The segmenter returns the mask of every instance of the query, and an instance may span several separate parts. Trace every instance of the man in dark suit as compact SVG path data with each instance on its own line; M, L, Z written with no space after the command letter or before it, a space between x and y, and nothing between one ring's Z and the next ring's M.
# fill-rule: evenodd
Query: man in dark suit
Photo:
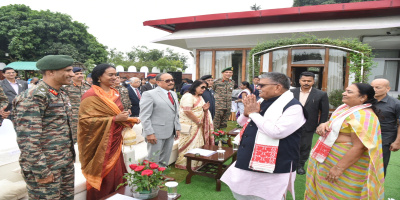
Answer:
M208 85L208 88L203 92L202 96L204 100L207 104L208 101L210 104L209 110L212 116L212 119L214 119L215 111L215 103L214 92L212 89L214 79L213 79L212 75L205 75L200 78L200 79L206 81Z
M148 83L141 87L141 90L143 94L146 90L147 91L151 90L157 87L156 81L155 77L157 76L154 74L150 74L147 76L148 82Z
M258 76L255 76L253 79L253 84L250 85L250 86L252 89L254 95L256 96L257 100L261 97L259 97L259 92L257 88L258 84L260 80Z
M12 102L17 95L28 89L28 85L26 81L16 79L16 73L14 69L9 67L7 67L2 70L2 71L5 78L1 83L1 85L3 89L5 94L8 98L9 105L10 104L12 104ZM9 117L9 119L12 119L13 118L12 113Z
M141 81L140 79L136 77L133 77L128 80L130 80L130 84L127 88L129 93L129 98L131 102L132 106L131 109L131 115L134 117L138 117L140 112L140 108L139 104L141 97L141 93L139 89L140 85L141 85Z
M327 122L329 111L329 102L328 98L327 93L318 89L312 87L315 81L315 74L311 72L305 71L300 74L300 78L299 82L301 86L300 88L296 88L291 90L293 93L295 98L298 99L308 113L308 117L307 121L303 126L303 130L301 138L300 149L300 157L298 166L297 173L301 175L305 174L304 165L308 158L310 153L312 142L313 136L317 126L321 123Z

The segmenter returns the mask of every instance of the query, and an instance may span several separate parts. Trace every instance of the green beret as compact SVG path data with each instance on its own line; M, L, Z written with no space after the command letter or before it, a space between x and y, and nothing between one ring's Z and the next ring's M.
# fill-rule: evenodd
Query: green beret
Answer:
M74 61L72 57L71 56L63 55L48 55L44 57L37 61L36 66L38 69L43 70L58 70L72 65Z
M225 72L226 71L233 71L233 67L228 67L224 69L223 69L221 73Z

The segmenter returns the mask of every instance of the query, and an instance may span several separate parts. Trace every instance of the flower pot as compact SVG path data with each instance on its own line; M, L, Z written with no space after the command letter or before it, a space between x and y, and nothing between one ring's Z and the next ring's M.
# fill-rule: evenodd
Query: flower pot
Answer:
M131 189L132 193L134 198L141 199L151 199L158 196L159 188L157 187L158 188L153 188L149 191L145 190L140 192L135 191L136 188L135 187Z

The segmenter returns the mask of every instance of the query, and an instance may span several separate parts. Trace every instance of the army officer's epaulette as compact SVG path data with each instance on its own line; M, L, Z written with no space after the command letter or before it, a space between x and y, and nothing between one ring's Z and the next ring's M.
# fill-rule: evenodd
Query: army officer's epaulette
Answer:
M48 88L43 85L39 85L34 89L33 94L33 96L46 97L46 95Z

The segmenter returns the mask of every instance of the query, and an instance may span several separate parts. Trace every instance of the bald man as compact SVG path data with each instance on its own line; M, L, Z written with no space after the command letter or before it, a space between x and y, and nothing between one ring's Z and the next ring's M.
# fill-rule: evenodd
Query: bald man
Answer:
M375 97L378 101L376 107L381 111L378 115L381 127L382 143L382 149L384 165L384 171L386 177L387 168L390 158L391 151L398 151L400 148L400 126L398 126L398 123L400 115L400 101L392 97L387 94L390 90L390 82L386 79L376 79L371 82L371 86L375 89Z

